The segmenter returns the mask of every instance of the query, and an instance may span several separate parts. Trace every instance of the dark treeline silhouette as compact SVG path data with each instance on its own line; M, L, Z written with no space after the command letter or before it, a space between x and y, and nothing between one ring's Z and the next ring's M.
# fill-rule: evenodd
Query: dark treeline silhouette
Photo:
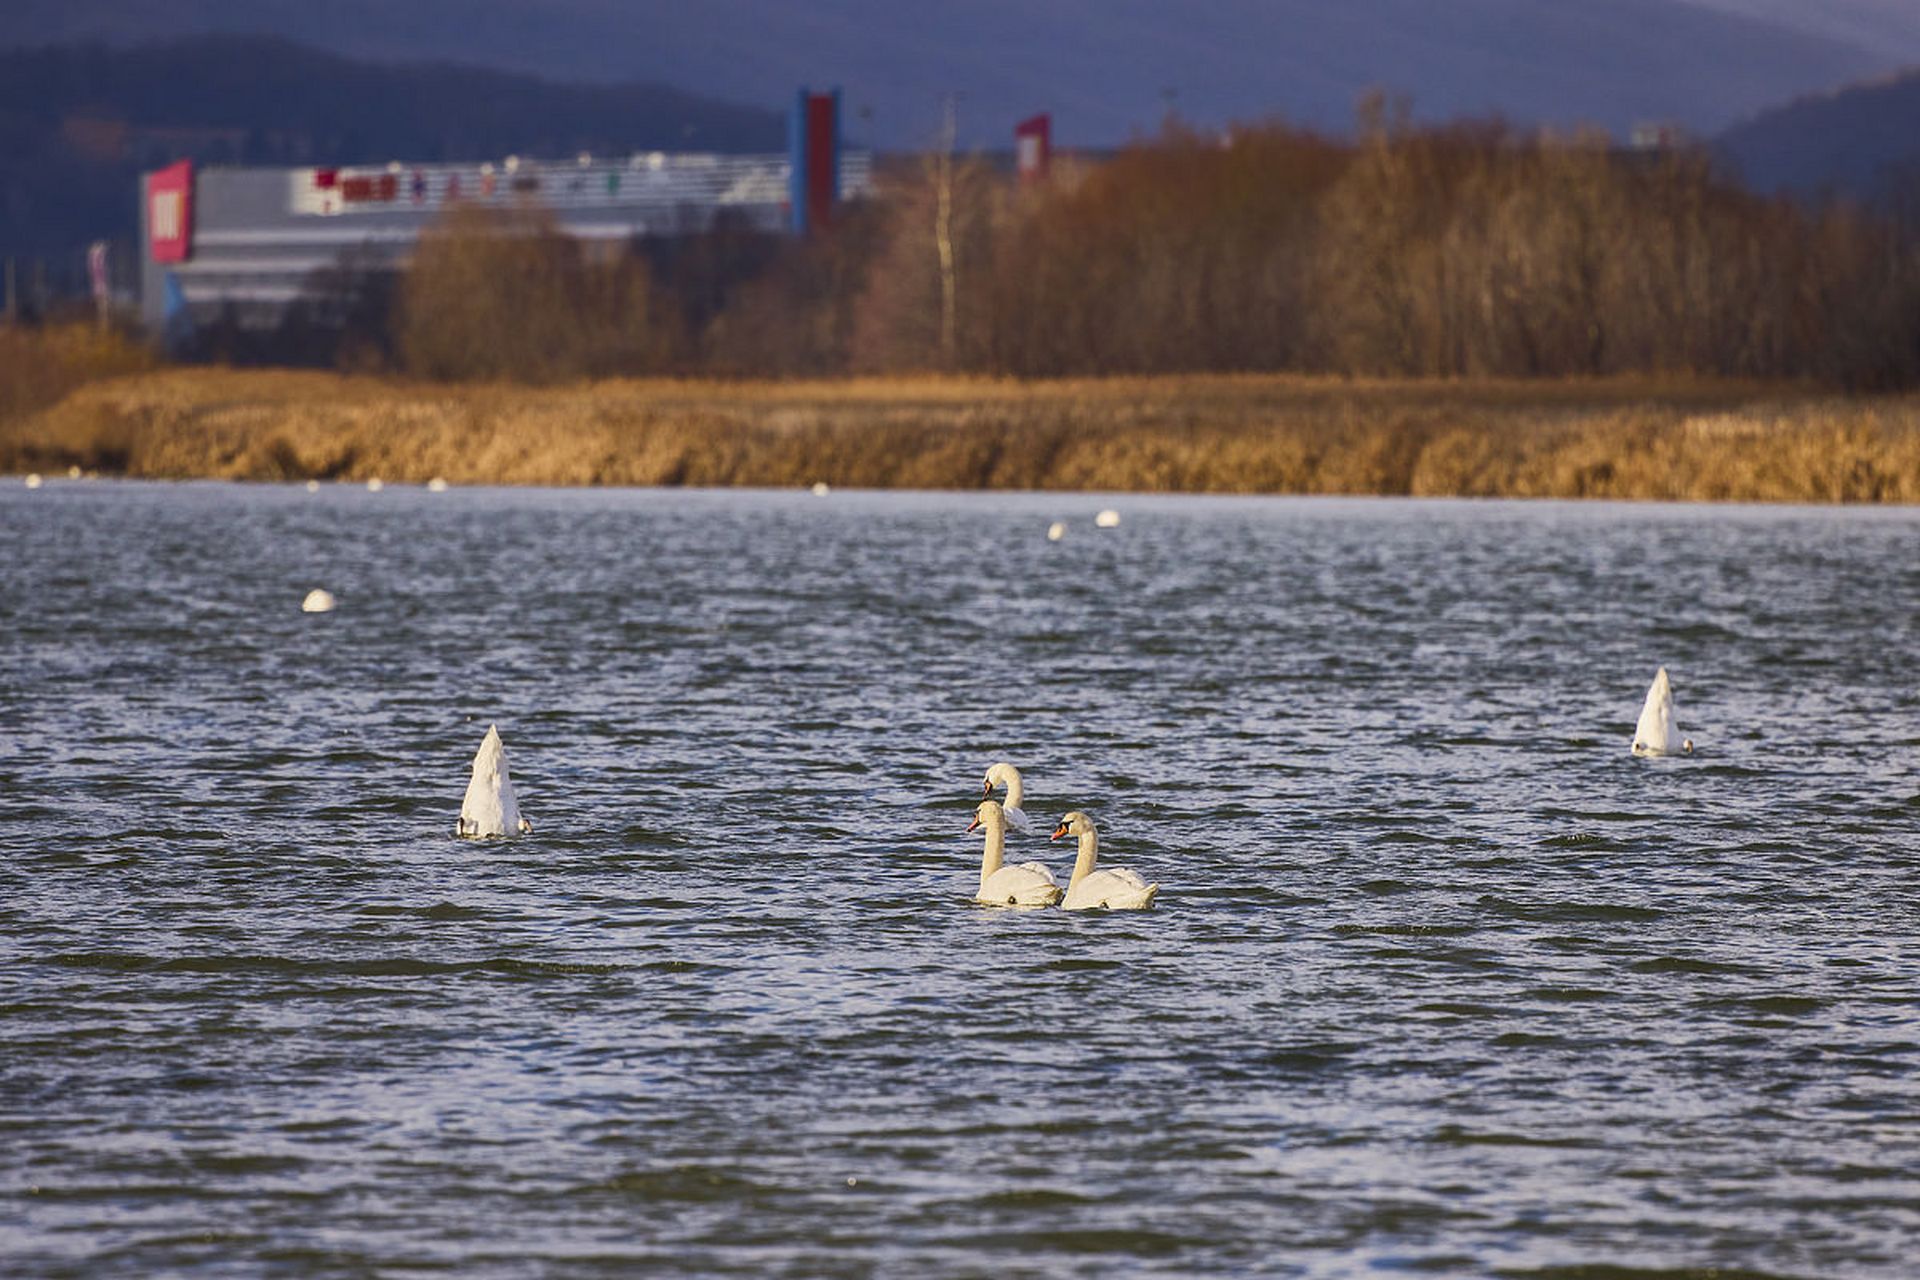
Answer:
M1579 377L1643 374L1803 379L1864 390L1920 384L1920 245L1892 219L1840 204L1816 210L1750 194L1717 174L1703 152L1621 153L1599 136L1526 137L1494 122L1416 130L1372 103L1355 144L1275 126L1239 129L1224 139L1173 129L1097 165L1064 166L1047 186L1023 189L983 162L905 163L883 174L878 197L848 209L832 231L799 242L723 226L703 237L614 248L574 244L540 213L458 212L427 238L389 308L367 305L382 289L332 287L360 306L338 358L430 377L529 380L666 372L758 376L944 371L1028 377L1237 370L1431 377Z

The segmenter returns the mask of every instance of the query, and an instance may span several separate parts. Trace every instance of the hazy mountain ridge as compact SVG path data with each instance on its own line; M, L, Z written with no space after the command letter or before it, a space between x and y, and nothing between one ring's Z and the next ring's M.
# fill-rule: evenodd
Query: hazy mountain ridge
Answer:
M1760 114L1722 133L1714 146L1750 187L1763 192L1786 191L1804 196L1839 195L1866 200L1913 199L1920 194L1920 66L1907 71L1841 87L1831 92L1806 96Z
M1063 142L1104 147L1156 128L1168 106L1202 125L1277 116L1324 129L1348 126L1359 93L1377 87L1408 96L1422 119L1496 113L1524 123L1598 124L1621 134L1637 120L1670 120L1704 135L1798 94L1891 69L1907 46L1836 38L1837 27L1790 24L1763 0L1453 0L1442 6L1427 0L1198 0L1176 7L1157 0L976 0L964 6L900 3L896 0L814 0L806 5L730 0L350 0L314 5L285 0L16 0L8 37L16 41L100 37L126 41L187 32L266 30L382 62L425 57L520 69L571 80L650 80L777 109L799 83L844 85L856 132L888 148L922 146L935 135L943 94L961 94L960 125L966 145L1001 145L1013 121L1034 110L1052 110Z

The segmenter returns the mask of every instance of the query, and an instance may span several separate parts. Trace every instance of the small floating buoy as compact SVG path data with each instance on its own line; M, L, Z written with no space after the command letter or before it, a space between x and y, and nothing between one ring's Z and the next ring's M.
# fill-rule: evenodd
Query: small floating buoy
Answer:
M828 496L831 491L829 485L823 481L813 483L811 487L812 494L817 497L823 497Z
M315 479L309 479L306 483L305 487L307 492L312 493L317 493L320 487L319 482Z
M25 478L24 483L26 488L31 489L37 489L41 487L43 483L43 478L37 473L30 473Z
M68 479L80 479L82 475L82 470L77 464L69 466L68 473Z
M1095 526L1102 528L1110 528L1117 527L1121 521L1120 513L1113 509L1104 509L1095 516Z
M1047 537L1049 541L1060 541L1066 533L1066 523L1056 521L1050 524L1047 531Z
M335 597L328 591L316 588L310 591L304 599L302 605L302 611L308 613L322 613L332 611L335 607Z
M430 479L427 483L426 488L431 492L445 492L449 487L448 482L443 478L437 476Z
M366 483L366 489L370 492L380 492L384 486L383 482L380 478L376 477L369 479Z

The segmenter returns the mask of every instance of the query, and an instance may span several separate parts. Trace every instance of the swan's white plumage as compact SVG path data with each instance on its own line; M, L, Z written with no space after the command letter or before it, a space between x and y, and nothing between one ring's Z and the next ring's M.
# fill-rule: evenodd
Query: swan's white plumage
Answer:
M336 603L335 598L329 591L317 588L310 591L302 601L302 611L310 613L328 612L334 610Z
M1010 866L1004 864L1004 847L1007 824L1005 811L999 802L989 799L980 803L967 830L984 829L985 839L980 884L975 901L990 906L1036 908L1051 906L1059 900L1062 892L1051 870L1037 861Z
M1634 755L1658 756L1691 753L1693 746L1691 739L1681 739L1675 724L1673 695L1667 669L1663 666L1658 669L1649 689L1638 720L1631 749Z
M1000 762L991 766L985 773L982 795L991 795L997 786L1006 787L1006 797L1003 803L1003 808L1008 825L1023 832L1031 830L1031 821L1023 808L1023 779L1017 767L1007 762Z
M457 834L467 837L498 837L531 832L531 824L520 814L497 725L490 727L473 761L471 778L464 798Z
M1054 839L1070 833L1078 838L1078 854L1070 882L1061 904L1063 910L1097 909L1143 909L1149 907L1158 891L1158 883L1150 884L1129 868L1097 868L1098 833L1093 822L1084 812L1074 811L1065 816L1052 834Z

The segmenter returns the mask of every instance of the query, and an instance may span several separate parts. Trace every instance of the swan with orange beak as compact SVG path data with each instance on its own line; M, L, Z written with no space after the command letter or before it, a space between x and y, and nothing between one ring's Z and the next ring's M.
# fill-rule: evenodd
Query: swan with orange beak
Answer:
M1041 908L1050 906L1060 900L1062 891L1050 869L1037 861L1011 866L1004 865L1004 850L1007 827L1006 813L998 801L987 799L978 805L967 831L984 830L985 850L982 863L980 885L975 901L984 905L1000 907Z
M1129 868L1096 868L1099 835L1092 819L1081 810L1066 814L1049 838L1056 840L1068 834L1077 837L1078 853L1070 882L1061 905L1063 910L1099 908L1114 909L1143 909L1150 906L1159 889L1158 883L1150 884Z

